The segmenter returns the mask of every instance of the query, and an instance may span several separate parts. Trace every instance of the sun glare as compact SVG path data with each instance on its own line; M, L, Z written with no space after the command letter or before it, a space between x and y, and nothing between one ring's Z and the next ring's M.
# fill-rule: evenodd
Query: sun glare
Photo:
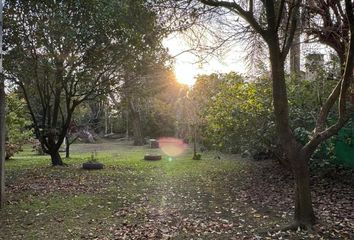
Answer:
M195 84L197 75L199 74L226 73L231 71L235 71L241 73L245 73L246 71L245 65L242 60L245 54L242 47L234 48L230 53L225 55L223 61L220 61L220 59L214 58L208 60L208 62L201 65L198 64L198 59L195 55L187 50L192 48L186 42L181 35L173 34L164 40L164 46L168 48L169 53L173 56L175 61L174 65L175 73L177 79L181 84L185 84L189 86L193 86Z
M185 152L185 151L187 148L187 144L184 143L183 140L171 137L163 137L158 140L160 149L167 155L170 157L168 158L172 160L172 157L175 157L180 155Z
M178 82L182 84L186 84L186 85L190 86L194 85L196 81L197 69L192 66L194 65L190 64L187 64L187 63L185 64L176 64L175 68L175 72L176 76Z

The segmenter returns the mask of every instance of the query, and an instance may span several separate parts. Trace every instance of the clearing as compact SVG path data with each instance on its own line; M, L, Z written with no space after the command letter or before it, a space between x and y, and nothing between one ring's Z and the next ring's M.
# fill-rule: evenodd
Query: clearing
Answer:
M354 239L354 212L353 207L354 189L352 176L329 175L314 176L312 185L315 209L319 219L314 231L279 232L273 229L285 226L291 222L293 210L293 183L290 175L272 161L253 161L242 159L236 155L221 155L219 160L214 152L204 153L201 160L191 160L192 154L190 150L175 159L164 155L161 161L146 161L142 160L145 153L160 153L159 149L149 149L145 147L134 147L123 141L97 144L76 144L72 146L71 158L65 161L69 167L49 167L50 161L48 157L35 155L29 148L6 163L7 205L0 213L0 239L145 239L333 239ZM81 164L90 158L92 151L97 151L97 159L105 165L104 170L92 171L81 170Z

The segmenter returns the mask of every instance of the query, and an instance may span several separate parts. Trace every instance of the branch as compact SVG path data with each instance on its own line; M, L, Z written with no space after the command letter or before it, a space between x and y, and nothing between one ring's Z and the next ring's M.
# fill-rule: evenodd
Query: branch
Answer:
M315 135L304 147L302 151L313 152L316 147L323 141L327 139L335 134L343 127L345 123L349 120L352 113L348 113L346 104L347 98L347 93L351 82L353 77L354 59L354 19L353 6L350 0L345 0L346 11L347 19L349 23L350 33L350 38L349 47L347 51L347 55L345 67L342 78L340 86L339 101L339 118L336 123L320 133ZM331 95L339 87L337 85Z
M316 125L314 132L315 136L316 135L324 130L326 120L330 110L331 109L338 98L338 96L339 96L342 83L342 81L339 81L327 99L321 108L319 115L317 118Z
M278 30L282 21L283 10L284 8L285 0L282 0L280 3L279 9L278 12L276 29Z
M253 14L253 12L244 10L241 6L234 1L233 2L225 1L205 0L198 0L202 3L209 6L218 7L223 7L228 9L234 12L239 15L247 21L255 31L261 35L262 35L262 37L266 39L267 37L267 31L262 28L256 20Z
M299 1L296 1L294 6L291 7L291 11L289 8L289 15L291 15L291 22L289 32L290 32L288 37L285 40L285 44L284 42L283 48L281 53L284 59L287 55L293 42L294 37L297 30L299 15L299 8L301 0L297 0ZM288 31L288 26L286 30L286 34Z

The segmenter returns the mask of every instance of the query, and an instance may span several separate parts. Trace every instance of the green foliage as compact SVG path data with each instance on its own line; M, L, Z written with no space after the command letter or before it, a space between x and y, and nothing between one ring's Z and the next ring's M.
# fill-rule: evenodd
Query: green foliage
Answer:
M6 123L7 127L6 146L6 159L8 159L16 153L21 150L22 146L32 137L33 133L31 127L30 129L31 122L27 113L26 108L25 102L23 99L19 98L17 94L12 92L6 95Z
M321 107L325 97L329 95L330 92L333 88L336 83L337 82L326 78L325 72L320 72L316 75L316 79L307 80L305 79L298 79L290 77L287 80L288 92L289 110L291 125L294 130L294 133L298 139L302 143L306 143L309 139L311 132L315 125L315 121L318 113ZM330 112L330 116L334 115L335 110L334 108L331 114Z
M233 74L234 75L225 75L220 77L225 79L225 81L221 81L218 87L219 91L205 109L205 115L206 123L205 132L208 142L218 149L230 152L239 152L246 149L264 150L270 146L275 138L274 133L274 125L272 117L271 98L271 90L269 83L266 79L259 79L253 82L245 82L241 76Z
M252 152L269 150L278 151L279 143L277 139L273 114L271 82L269 78L265 76L252 80L241 76L234 73L217 75L213 74L209 76L200 76L192 92L192 94L199 104L200 108L199 114L203 117L205 121L202 127L203 137L203 143L210 147L225 151L238 153L248 149ZM313 74L315 79L308 80L295 78L291 76L287 77L288 94L290 113L290 123L295 135L300 142L306 143L311 136L311 132L315 124L315 118L322 104L324 97L328 95L336 81L333 80L328 67ZM325 142L316 153L316 157L323 157L325 149L329 142ZM335 109L330 115L334 115Z
M135 83L132 90L142 82L140 76L136 73L146 72L150 63L163 62L166 54L161 46L161 29L157 23L155 14L143 0L130 1L126 0L121 1L107 0L99 1L95 0L41 1L21 1L11 0L6 2L4 9L5 34L4 44L7 49L4 64L7 78L18 84L29 107L34 126L36 136L41 142L45 152L54 155L60 147L71 123L73 114L77 107L84 102L94 99L122 86L122 79L126 78Z
M173 136L175 132L175 109L173 103L164 101L163 99L159 99L155 97L150 102L150 106L146 108L144 121L143 130L145 136L156 138L163 136Z

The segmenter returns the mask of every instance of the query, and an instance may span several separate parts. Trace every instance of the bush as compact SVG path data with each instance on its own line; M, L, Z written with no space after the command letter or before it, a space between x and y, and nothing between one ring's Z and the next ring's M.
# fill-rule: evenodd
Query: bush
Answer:
M29 117L26 110L25 101L19 98L16 93L9 93L6 97L6 115L7 113L6 120L7 131L6 142L6 159L10 158L16 153L22 150L22 146L29 141L33 133L30 127L31 121L28 121Z
M207 138L213 145L216 149L233 153L239 153L248 150L252 152L265 152L277 144L275 132L275 125L272 111L271 92L271 88L266 78L255 82L243 82L237 79L236 81L223 83L220 88L220 92L216 95L206 112L206 121L205 134Z
M22 145L18 144L16 144L6 143L5 150L6 154L5 156L5 160L9 160L10 158L14 156L14 154L19 153L17 152L22 151Z

